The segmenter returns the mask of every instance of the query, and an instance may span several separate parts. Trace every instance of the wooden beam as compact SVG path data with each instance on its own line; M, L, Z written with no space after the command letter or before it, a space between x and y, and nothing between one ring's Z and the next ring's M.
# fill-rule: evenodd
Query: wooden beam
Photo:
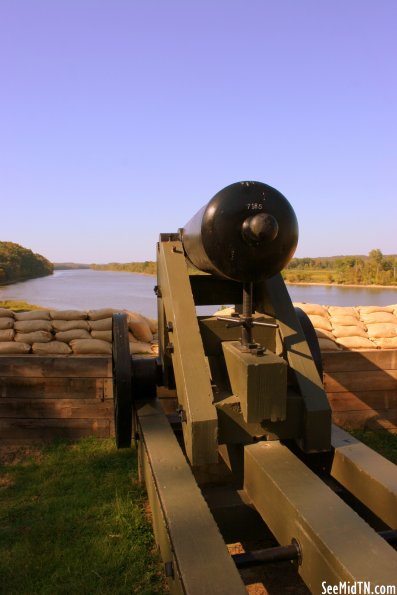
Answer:
M372 350L370 351L362 351L322 352L322 357L324 369L328 374L333 372L348 371L358 372L371 370L375 371L384 370L392 370L397 368L397 350Z
M167 580L171 593L187 593L191 595L215 594L222 595L246 595L246 590L211 514L171 428L165 416L154 403L139 404L138 415L140 432L139 453L141 471L146 484L153 517L154 532L164 562L171 575Z
M209 367L205 356L199 328L182 245L179 241L159 242L158 275L160 289L164 306L165 314L169 329L168 336L172 346L171 354L179 402L183 409L185 420L182 425L187 456L194 467L218 462L217 442L217 414L214 406Z
M359 500L363 503L388 525L393 529L397 528L397 466L389 461L337 426L333 425L332 430L332 445L335 449L331 471L331 475Z
M264 309L270 304L278 323L289 365L294 370L297 382L303 399L304 415L303 420L301 446L306 452L325 451L330 449L331 433L331 409L304 334L296 315L289 295L282 277L278 274L264 282L262 299Z
M93 435L102 438L106 438L111 436L111 423L109 419L10 419L0 419L0 433L1 439L26 440L32 440L43 441L52 440L56 437L68 439L77 439L85 436L89 436Z
M22 355L0 356L0 377L10 376L23 377L103 377L112 378L112 358L106 355L68 356L40 356L32 354L33 355Z
M56 398L60 399L64 398L73 399L96 399L103 400L112 398L112 380L107 378L77 378L67 377L61 378L53 377L47 378L41 377L37 378L29 377L13 377L9 376L0 378L0 404L2 398L23 399L51 399Z
M373 386L377 390L384 390L397 391L397 369L395 370L359 371L344 371L328 373L324 373L324 386L326 391L331 393L351 391L364 391Z
M326 485L280 442L262 442L244 447L245 459L245 490L255 506L281 545L288 545L295 539L300 545L302 556L299 572L312 593L322 593L324 585L338 585L342 582L368 581L373 585L395 584L397 561L397 552L379 536Z

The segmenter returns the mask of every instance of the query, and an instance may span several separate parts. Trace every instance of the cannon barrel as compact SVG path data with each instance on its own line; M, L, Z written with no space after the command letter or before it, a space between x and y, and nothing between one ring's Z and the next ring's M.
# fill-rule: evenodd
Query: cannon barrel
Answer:
M298 223L293 209L288 200L278 191L265 183L245 181L232 184L220 191L203 207L195 215L181 230L181 238L187 258L195 268L222 278L243 282L258 282L273 276L284 268L293 256L298 240Z

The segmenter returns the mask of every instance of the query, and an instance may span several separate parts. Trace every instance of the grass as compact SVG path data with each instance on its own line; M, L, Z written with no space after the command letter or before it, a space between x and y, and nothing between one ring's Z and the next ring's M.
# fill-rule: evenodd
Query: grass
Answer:
M14 300L6 300L4 301L0 301L0 308L6 308L11 310L15 312L20 312L41 309L45 309L40 306L28 303L29 302Z
M397 464L397 434L392 434L384 430L348 430L352 435L380 454L394 463Z
M134 450L116 451L113 440L85 439L75 443L57 443L11 464L2 464L0 468L0 592L8 595L21 594L60 595L73 593L84 594L131 594L148 595L165 592L159 570L160 566L155 548L150 524L145 515L146 495L136 477L136 458Z
M89 438L73 443L56 442L50 446L20 457L12 462L3 461L0 467L0 592L9 595L98 595L125 595L135 593L140 595L165 594L166 590L161 578L160 562L156 552L150 524L145 514L146 496L144 489L137 481L135 449L116 451L113 440ZM352 434L397 464L397 436L384 431L354 430Z

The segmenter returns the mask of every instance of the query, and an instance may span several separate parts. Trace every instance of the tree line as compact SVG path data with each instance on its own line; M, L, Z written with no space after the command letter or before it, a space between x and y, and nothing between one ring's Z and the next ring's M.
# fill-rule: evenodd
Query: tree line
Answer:
M5 284L38 277L49 275L53 274L53 264L40 254L34 253L30 250L16 243L0 241L0 284Z
M293 258L285 269L284 276L288 281L293 282L322 280L330 283L368 285L374 284L387 285L397 285L397 255L383 255L380 249L374 249L369 252L368 256L345 256L309 258Z
M145 261L143 262L115 263L101 264L92 264L91 268L95 270L128 272L155 275L157 270L156 262L152 261Z

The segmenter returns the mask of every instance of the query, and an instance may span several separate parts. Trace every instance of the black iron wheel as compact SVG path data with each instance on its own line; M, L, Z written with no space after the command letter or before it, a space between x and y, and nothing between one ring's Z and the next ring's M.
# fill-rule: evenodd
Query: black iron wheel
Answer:
M132 429L132 391L131 368L131 359L129 351L128 330L127 314L123 313L118 313L113 315L113 321L112 325L113 335L113 389L114 411L115 434L116 444L117 448L129 448L131 445Z
M305 312L299 307L295 307L296 314L301 326L310 350L313 359L320 377L322 381L323 375L323 369L321 353L317 336L314 328L309 318Z

